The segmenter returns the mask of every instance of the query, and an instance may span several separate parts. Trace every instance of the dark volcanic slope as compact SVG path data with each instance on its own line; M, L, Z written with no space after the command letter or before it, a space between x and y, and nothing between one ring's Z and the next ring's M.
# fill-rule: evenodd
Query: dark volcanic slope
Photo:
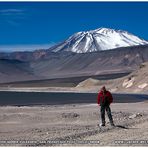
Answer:
M51 53L49 54L47 59L41 59L37 61L35 61L31 63L31 67L33 70L37 75L44 76L48 78L65 77L81 76L94 75L111 73L126 72L131 71L135 69L142 63L146 61L148 61L148 46L137 46L133 47L129 47L111 50L89 53L82 53L82 54L67 52Z
M29 67L29 64L25 62L22 62L18 60L12 60L0 59L0 83L5 82L12 82L16 81L29 80L36 78L35 77L33 74L33 73Z
M0 60L0 82L21 81L25 80L42 79L64 78L69 77L85 76L105 74L120 73L126 73L138 68L141 63L148 61L148 45L142 45L144 46L127 47L104 51L89 53L83 53L61 52L57 52L55 53L48 50L41 50L37 52L33 53L31 53L31 57L28 52L27 54L27 58L25 56L25 54L21 53L17 53L17 56L14 56L14 52L12 58L9 54L9 58L6 60ZM22 62L17 60L18 58L23 60L22 61ZM24 61L23 63L24 59L27 59L25 63ZM14 59L12 60L7 60L9 59ZM23 58L19 57L23 56Z
M116 74L108 74L89 76L72 77L66 78L62 78L48 79L38 80L22 81L14 82L4 83L0 84L0 87L10 87L8 86L15 87L75 87L81 82L91 77L92 78L99 80L107 80L120 78L124 76L129 75L129 73L120 73Z

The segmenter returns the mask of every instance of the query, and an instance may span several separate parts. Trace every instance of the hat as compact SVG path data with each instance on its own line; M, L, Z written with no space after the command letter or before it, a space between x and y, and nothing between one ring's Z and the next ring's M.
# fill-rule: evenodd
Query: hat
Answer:
M101 89L101 91L104 90L106 91L106 89L104 85Z

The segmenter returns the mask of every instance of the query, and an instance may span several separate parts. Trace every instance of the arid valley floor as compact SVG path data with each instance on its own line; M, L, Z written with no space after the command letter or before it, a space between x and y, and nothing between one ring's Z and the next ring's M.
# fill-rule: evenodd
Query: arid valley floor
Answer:
M109 124L107 116L106 119L106 127L101 128L97 125L100 123L100 119L99 106L96 104L79 104L64 105L26 106L0 106L0 146L131 146L148 146L148 128L148 104L147 100L142 102L132 103L114 103L111 105L113 118L116 126L112 128ZM62 143L59 144L58 142L64 142ZM128 141L122 141L124 140L130 140Z

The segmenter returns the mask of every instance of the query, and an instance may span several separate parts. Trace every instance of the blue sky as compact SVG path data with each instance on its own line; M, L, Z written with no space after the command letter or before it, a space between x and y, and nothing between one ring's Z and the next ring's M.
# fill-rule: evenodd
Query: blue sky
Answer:
M148 33L147 29L148 25L148 2L0 2L0 51L4 50L5 51L23 50L24 49L29 50L41 48L47 48L53 45L66 39L71 35L76 32L82 31L91 30L102 27L125 30L147 40L148 40Z

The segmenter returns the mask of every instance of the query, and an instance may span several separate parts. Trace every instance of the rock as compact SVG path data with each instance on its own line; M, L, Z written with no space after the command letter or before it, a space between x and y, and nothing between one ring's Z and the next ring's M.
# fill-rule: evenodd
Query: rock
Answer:
M62 118L76 118L80 116L79 114L75 113L62 113Z
M129 119L133 119L141 116L143 115L139 113L135 114L134 114L130 116L129 115Z
M134 82L135 78L134 77L130 77L127 79L125 79L122 85L123 87L128 88L132 86Z
M134 115L129 116L129 120L130 119L136 118L136 114L132 114Z

